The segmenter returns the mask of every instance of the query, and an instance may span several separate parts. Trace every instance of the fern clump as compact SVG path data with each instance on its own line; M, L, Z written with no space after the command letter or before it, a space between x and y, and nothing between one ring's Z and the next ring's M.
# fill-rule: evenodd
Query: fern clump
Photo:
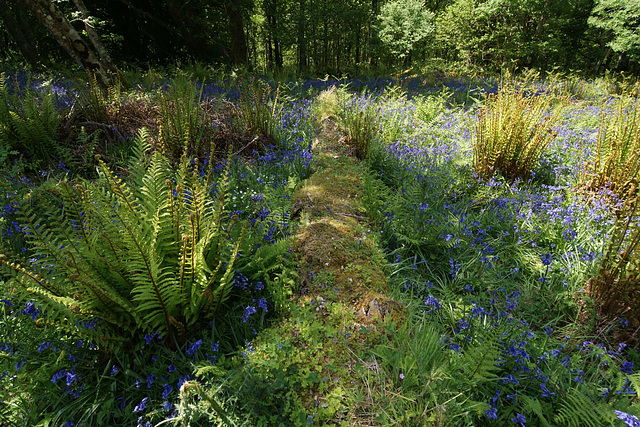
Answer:
M160 119L160 128L159 147L169 158L178 159L183 151L187 151L190 155L196 155L206 150L210 145L204 141L208 125L202 105L202 88L185 78L176 78L171 81L167 91L161 94L159 101Z
M240 129L255 135L259 138L259 146L264 147L271 144L275 144L279 140L280 129L278 121L278 117L281 111L282 105L279 98L280 92L279 86L274 90L270 84L258 79L252 78L247 82L243 82L240 89L238 104L237 103Z
M638 341L638 334L640 307L640 300L637 296L640 291L640 231L638 203L639 199L637 180L629 181L622 191L628 196L619 208L613 231L609 239L609 245L602 262L598 275L590 280L588 284L592 296L596 302L601 319L611 322L616 322L620 319L628 319L629 329L633 335L622 337L628 340Z
M526 91L526 83L518 88L507 79L507 83L495 94L489 94L485 100L484 107L479 111L473 148L475 171L481 179L489 179L499 172L507 179L512 180L529 178L541 155L558 134L552 128L558 123L560 118L558 114L549 115L554 99L548 92L532 95Z
M355 97L355 96L343 100L343 102L338 113L339 121L340 126L346 135L346 141L354 149L356 157L362 159L366 159L369 154L372 143L379 131L378 122L378 109L374 104L374 99L370 96Z
M234 263L239 251L243 232L234 232L235 239L229 238L231 231L238 228L237 219L225 219L224 209L228 183L228 168L216 183L217 199L210 196L210 173L201 177L197 167L191 167L185 155L177 171L173 171L166 159L158 151L152 155L147 165L143 161L150 136L144 130L138 134L136 159L131 168L131 178L126 182L100 161L99 178L95 183L84 182L75 184L64 180L56 189L62 204L59 211L47 216L27 215L25 221L30 239L37 251L29 268L11 262L3 255L0 262L15 273L12 285L38 300L47 312L47 321L103 343L125 344L136 340L146 333L161 331L170 347L184 343L193 327L201 321L213 319L221 313L233 287ZM92 328L78 328L74 325L88 325Z
M13 149L36 160L32 164L37 165L39 159L47 162L56 157L59 151L56 139L58 130L62 117L56 108L53 92L47 91L40 93L28 87L21 93L16 88L11 92L8 86L4 74L0 74L0 147L5 146L2 150Z
M630 181L637 178L640 173L640 127L639 100L637 96L638 86L630 93L624 93L615 103L616 111L612 114L602 107L595 156L593 160L585 163L580 185L588 190L597 191L605 187L622 198L621 189Z

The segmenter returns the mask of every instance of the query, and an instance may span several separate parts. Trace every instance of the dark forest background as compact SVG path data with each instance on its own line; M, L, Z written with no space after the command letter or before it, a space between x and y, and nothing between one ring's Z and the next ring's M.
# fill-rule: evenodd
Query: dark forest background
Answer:
M230 66L253 72L290 72L302 75L385 73L407 69L478 72L489 73L506 68L517 70L528 68L570 71L586 75L597 75L609 70L637 73L640 69L640 2L612 0L230 0L223 1L185 0L0 0L0 60L5 68L26 64L33 69L46 69L70 63L101 72L118 67L137 67L197 63Z

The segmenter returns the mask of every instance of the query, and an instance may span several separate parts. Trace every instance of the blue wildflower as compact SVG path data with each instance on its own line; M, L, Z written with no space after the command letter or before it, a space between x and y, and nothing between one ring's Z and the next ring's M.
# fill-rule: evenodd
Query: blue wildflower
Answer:
M245 309L245 310L242 321L244 322L245 324L251 315L256 313L257 311L255 307L251 306L247 306Z
M425 298L425 303L429 308L426 312L426 313L430 313L437 310L441 308L442 306L439 300L431 295L430 293L426 299Z
M201 347L202 343L202 341L201 339L191 344L189 348L187 349L185 353L189 355L191 355L195 354L197 350Z
M509 419L513 422L520 425L521 426L525 426L526 424L526 418L523 414L519 413L516 413L516 417Z
M615 410L616 417L624 422L627 427L640 427L640 421L638 417L618 410Z
M497 421L497 409L496 407L492 407L489 409L484 411L484 414L490 419L496 419Z
M260 308L265 312L267 312L268 311L267 306L267 301L265 298L261 298L257 300L257 304L258 308Z
M23 314L31 316L32 320L34 320L35 321L40 312L35 306L35 303L31 302L28 302L26 306L23 310L22 312Z
M621 372L631 375L633 370L634 365L633 362L628 361L624 361L622 366L620 369Z
M62 369L54 373L54 374L51 379L51 382L55 384L57 384L57 381L61 379L66 377L66 373L64 369Z
M138 405L137 404L133 410L134 413L142 412L146 410L146 406L149 401L149 397L146 397L142 399Z

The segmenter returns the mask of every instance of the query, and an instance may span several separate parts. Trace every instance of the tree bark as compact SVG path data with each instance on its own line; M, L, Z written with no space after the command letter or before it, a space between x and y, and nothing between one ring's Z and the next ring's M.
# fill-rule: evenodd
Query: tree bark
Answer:
M230 33L231 34L232 54L233 61L235 65L247 65L248 61L248 55L247 46L242 16L242 11L236 2L233 2L225 4L225 10L227 14Z
M117 69L105 48L97 32L91 22L91 16L87 8L82 0L73 0L73 3L81 14L83 23L89 39L97 52L101 62L106 69L113 73L117 73Z
M39 50L34 37L30 30L30 28L24 8L24 4L20 2L12 3L10 7L6 0L0 0L0 18L8 32L22 54L24 58L31 66L36 67L40 65L41 60Z
M46 0L25 0L27 5L42 24L46 26L51 33L58 42L73 59L88 72L95 73L97 81L104 86L111 84L111 80L105 68L98 59L89 47L53 2Z
M300 73L307 69L308 64L307 55L306 25L306 15L305 17L306 9L305 0L300 0L299 4L298 27L297 43L298 45L298 69Z

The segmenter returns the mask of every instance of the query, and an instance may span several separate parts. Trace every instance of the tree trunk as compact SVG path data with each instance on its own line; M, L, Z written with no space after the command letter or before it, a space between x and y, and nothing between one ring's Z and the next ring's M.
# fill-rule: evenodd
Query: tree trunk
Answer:
M36 67L40 65L40 53L34 37L31 32L23 2L13 2L10 7L6 0L0 0L0 18L8 32L22 54L24 58L31 66Z
M229 28L231 36L232 52L233 61L235 65L247 65L248 57L247 45L244 30L242 15L242 11L236 2L233 2L225 4L225 10L227 14Z
M174 25L181 36L193 57L199 60L204 61L208 60L209 45L206 34L202 30L202 26L197 25L196 20L196 13L191 2L183 0L165 0L168 12ZM226 48L223 48L225 55L230 56Z
M299 6L298 25L298 35L297 39L298 49L298 68L301 73L307 68L307 55L306 28L305 22L306 18L305 11L305 0L300 0Z
M116 73L117 69L105 48L97 32L91 22L91 16L87 8L82 0L73 0L73 3L81 14L83 23L88 37L98 54L100 61L104 67L112 73Z
M92 51L53 2L46 0L25 0L27 5L42 24L46 26L51 33L58 42L73 59L88 72L95 73L99 83L106 86L110 84L111 80L105 68L97 58Z

